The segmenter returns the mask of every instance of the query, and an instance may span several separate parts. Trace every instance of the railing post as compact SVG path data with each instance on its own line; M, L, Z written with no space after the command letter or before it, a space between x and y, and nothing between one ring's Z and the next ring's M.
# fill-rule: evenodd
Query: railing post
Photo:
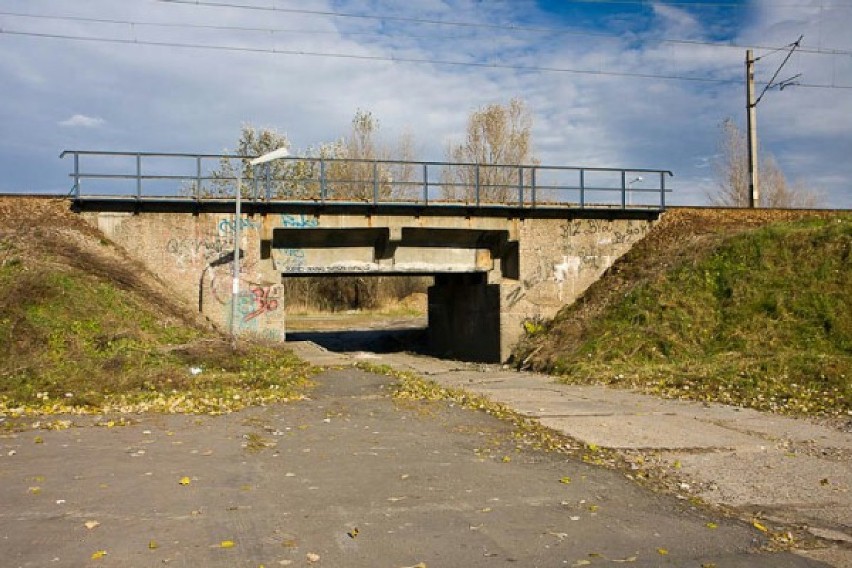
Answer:
M660 172L660 189L661 187L660 202L661 210L664 210L666 206L665 199L665 172Z
M424 204L428 206L428 164L424 163L423 166L423 196Z
M196 200L200 199L202 194L202 190L201 183L202 185L201 172L201 157L196 155L196 187L195 196Z
M271 198L272 190L271 176L272 172L272 162L266 163L265 176L265 191L266 199L268 202Z
M523 166L519 166L518 172L519 174L519 207L523 207L524 201L524 196L523 173Z
M626 210L626 173L623 169L621 172L621 208Z
M79 153L74 152L74 185L75 197L79 199L80 195L80 186L79 163Z
M141 163L141 154L136 153L136 196L137 200L141 199L142 191Z
M325 203L327 191L326 180L326 170L324 158L320 158L320 194L321 202Z
M580 175L579 182L580 180L580 207L581 209L585 208L585 170L581 169L579 173Z
M536 205L536 176L537 168L534 166L531 171L531 206L534 208Z
M378 162L374 161L373 164L373 201L374 205L378 205L379 190L378 167Z
M475 166L475 199L476 207L480 207L480 167L478 163Z

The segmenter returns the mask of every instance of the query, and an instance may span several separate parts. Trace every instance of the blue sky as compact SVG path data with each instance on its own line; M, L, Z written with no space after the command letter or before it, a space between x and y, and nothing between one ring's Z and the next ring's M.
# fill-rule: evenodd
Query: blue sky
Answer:
M745 120L744 46L756 46L758 80L768 80L784 56L762 48L786 45L804 33L803 50L792 57L781 77L802 73L801 83L834 88L802 87L770 91L757 109L761 148L773 154L791 182L799 181L824 196L825 205L852 209L852 88L852 67L852 0L783 0L649 3L629 0L590 2L559 1L365 0L232 0L227 3L269 9L260 10L145 0L110 1L0 0L0 130L0 191L67 192L70 163L57 159L63 149L217 152L232 148L243 122L284 132L297 150L343 136L357 108L372 111L389 142L405 132L413 134L417 159L442 160L448 144L461 139L468 113L482 105L522 97L534 114L535 153L543 164L669 169L674 171L672 203L700 205L714 186L719 124L729 116L742 126ZM152 46L151 42L201 44L249 51ZM34 33L138 42L130 44L37 37ZM359 57L271 54L269 49ZM289 8L338 14L289 13ZM96 23L78 18L115 20L123 23ZM494 66L446 65L447 61Z

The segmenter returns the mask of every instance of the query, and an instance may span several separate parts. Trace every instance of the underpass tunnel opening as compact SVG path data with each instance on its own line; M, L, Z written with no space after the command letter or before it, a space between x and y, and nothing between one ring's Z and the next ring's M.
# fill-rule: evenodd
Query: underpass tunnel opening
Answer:
M309 339L335 351L412 351L465 361L500 362L500 288L498 282L502 279L518 279L518 242L509 240L509 231L461 228L383 227L356 228L275 228L269 240L261 243L261 258L270 261L275 271L281 274L292 311L300 304L299 283L311 288L316 297L310 303L324 311L335 311L337 316L325 316L328 328L335 319L339 329L318 330L320 314L311 325L304 313L300 326L298 314L292 314L287 339ZM419 298L421 314L412 318L387 319L379 308L389 299L393 302L405 302L406 298Z
M325 275L310 277L282 277L282 295L285 299L287 341L312 341L331 351L342 352L373 352L378 353L411 352L429 354L428 339L428 310L427 291L434 283L434 277L425 275L405 276L368 275L342 276Z
M487 273L478 273L393 276L353 276L290 277L282 279L283 297L290 299L286 302L288 341L312 341L331 351L388 353L411 352L451 359L476 362L500 362L500 294L498 285L488 283Z

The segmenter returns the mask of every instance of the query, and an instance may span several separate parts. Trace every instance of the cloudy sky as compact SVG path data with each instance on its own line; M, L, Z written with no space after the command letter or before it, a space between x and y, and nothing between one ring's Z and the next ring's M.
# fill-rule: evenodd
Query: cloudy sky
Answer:
M447 143L461 140L468 114L479 107L520 96L533 112L535 153L543 164L668 169L674 171L672 204L701 205L715 185L714 164L722 121L728 117L745 128L744 58L747 46L756 49L758 81L768 82L787 53L773 50L805 37L777 79L800 75L797 86L768 92L757 107L761 149L774 155L788 177L822 194L827 207L852 207L852 0L736 0L647 2L640 0L413 0L403 1L369 0L86 0L0 0L0 191L63 192L70 188L70 162L57 157L65 149L217 153L233 148L242 123L274 128L288 136L295 151L344 136L357 109L370 110L380 123L382 135L390 142L406 131L413 135L418 160L443 160Z

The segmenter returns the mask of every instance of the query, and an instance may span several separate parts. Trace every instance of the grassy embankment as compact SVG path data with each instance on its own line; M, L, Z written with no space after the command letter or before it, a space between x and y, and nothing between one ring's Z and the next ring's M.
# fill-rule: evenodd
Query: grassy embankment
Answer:
M98 233L67 213L64 204L47 204L44 216L30 216L25 229L0 234L0 417L34 414L164 412L216 413L232 411L248 405L299 398L309 384L310 367L281 348L243 342L238 352L232 350L227 340L200 323L156 287L157 282ZM9 218L24 210L31 214L33 207L12 205L0 211Z
M674 397L730 403L776 412L841 416L852 414L852 217L840 215L833 218L777 223L718 240L712 247L698 248L606 304L594 318L585 318L583 300L562 310L553 320L540 327L529 326L530 334L514 357L526 365L562 376L566 382L593 382L632 387Z

